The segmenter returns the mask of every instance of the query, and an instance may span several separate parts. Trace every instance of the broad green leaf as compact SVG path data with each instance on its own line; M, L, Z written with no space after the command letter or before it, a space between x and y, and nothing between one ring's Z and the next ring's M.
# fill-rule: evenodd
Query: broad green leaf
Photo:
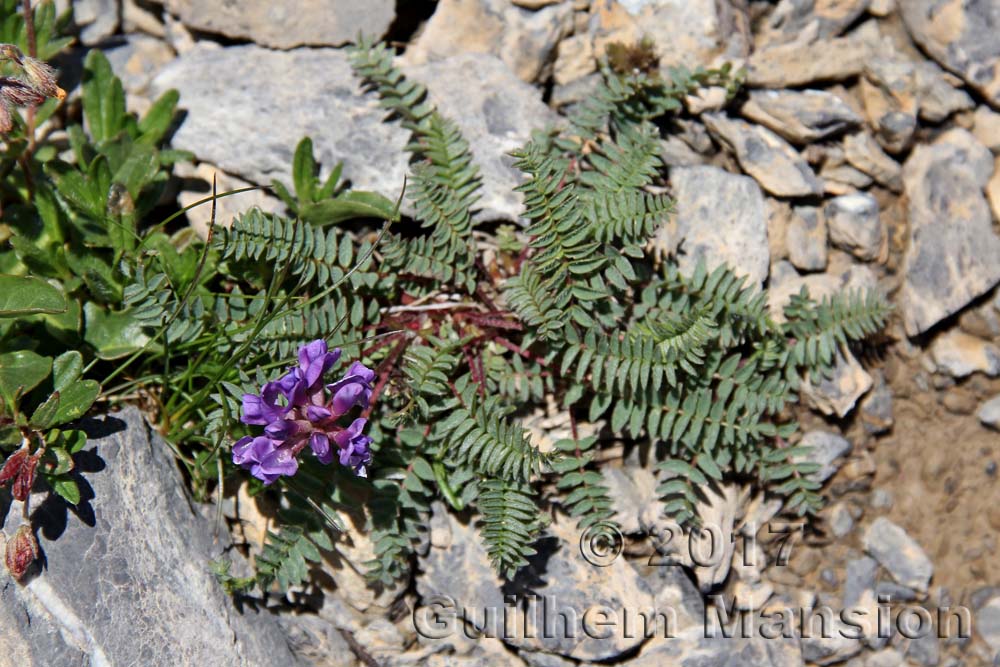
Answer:
M34 410L28 424L34 429L43 430L47 429L54 425L55 421L60 405L60 393L55 391L40 405Z
M98 49L92 49L87 55L84 66L83 89L83 101L84 113L90 133L96 143L112 138L125 128L126 110L124 92L121 82L114 74L107 57Z
M157 151L151 146L133 142L127 155L112 177L114 182L125 186L133 200L137 199L144 186L153 180L159 169Z
M322 226L340 223L346 220L361 218L376 218L386 220L397 220L396 203L377 193L362 191L352 191L336 199L330 199L304 206L300 214L302 218L313 225Z
M59 289L40 279L31 277L0 275L0 318L45 313L53 314L66 312L67 306L65 297Z
M81 353L74 350L70 350L55 358L53 362L53 385L55 390L60 391L64 389L74 382L81 376L83 369L83 361Z
M12 423L4 426L0 426L0 447L8 448L12 448L20 445L22 441L22 436L18 427Z
M140 121L138 127L141 135L137 141L143 144L154 146L159 143L169 129L173 119L174 113L180 94L175 90L171 89L162 94L152 105Z
M52 358L44 357L30 350L20 350L0 355L0 394L9 405L13 404L13 398L19 387L26 393L39 385L50 373L52 369Z
M120 312L108 311L89 301L84 307L85 323L84 339L97 350L97 356L102 359L109 360L121 358L141 349L150 339L144 331L141 323L135 320L129 311Z
M62 476L49 478L48 480L54 492L60 496L70 504L76 505L81 501L81 496L78 485L73 479Z
M100 393L100 384L93 380L86 380L73 383L61 391L58 409L51 424L57 425L66 423L80 418L87 412Z
M293 161L293 178L295 191L299 201L304 206L314 202L316 175L316 165L313 153L313 145L310 137L305 137L298 144L295 151Z
M73 470L75 465L71 456L66 450L60 447L51 447L47 450L55 460L53 468L48 471L53 476L65 474Z

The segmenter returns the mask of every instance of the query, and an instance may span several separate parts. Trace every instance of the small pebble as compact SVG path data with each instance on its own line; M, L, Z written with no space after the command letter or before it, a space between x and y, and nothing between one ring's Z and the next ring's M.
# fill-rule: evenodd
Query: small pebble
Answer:
M873 508L880 509L888 509L892 507L893 503L893 496L891 492L885 489L876 489L871 493L870 503Z

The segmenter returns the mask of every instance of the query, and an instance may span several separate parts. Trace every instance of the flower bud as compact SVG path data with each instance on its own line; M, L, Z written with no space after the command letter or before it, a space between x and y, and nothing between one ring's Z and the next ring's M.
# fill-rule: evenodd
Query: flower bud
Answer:
M31 565L39 557L39 547L29 524L21 524L14 535L6 544L5 561L7 569L14 579L20 580Z

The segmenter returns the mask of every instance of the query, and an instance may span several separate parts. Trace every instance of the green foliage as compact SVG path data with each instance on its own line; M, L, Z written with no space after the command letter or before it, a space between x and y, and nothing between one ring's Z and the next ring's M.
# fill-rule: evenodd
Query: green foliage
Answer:
M51 0L44 0L33 4L33 23L36 36L37 59L48 61L73 42L72 37L59 35L65 31L71 20L71 12L68 8L62 15L57 15L55 3ZM26 24L22 12L22 0L0 0L0 43L15 44L23 53L29 53Z
M477 157L457 125L430 105L424 85L408 81L392 63L392 50L362 40L350 53L357 75L409 132L410 172L397 200L348 188L341 164L324 171L307 137L294 150L291 184L272 183L289 216L250 210L201 239L188 229L170 235L148 219L180 154L158 148L171 126L177 94L167 92L142 119L126 112L123 89L99 51L87 55L83 88L83 125L69 124L70 157L64 159L44 145L30 149L24 121L14 122L0 174L5 219L0 240L0 450L9 455L29 437L44 438L46 458L39 474L68 502L80 502L71 459L86 440L71 424L92 406L103 386L112 400L142 399L187 474L195 499L209 500L245 475L232 463L231 446L250 431L240 420L241 400L291 364L302 344L321 338L375 371L372 401L363 411L375 456L367 480L302 455L298 474L266 487L253 480L248 490L279 507L278 523L255 558L256 574L235 578L224 561L213 565L228 590L282 590L308 582L312 566L334 549L344 511L370 533L375 554L366 565L372 586L391 586L407 576L436 506L471 516L496 571L510 578L531 559L554 505L587 529L615 519L600 467L608 441L649 442L665 512L681 522L696 521L697 486L720 481L750 481L786 497L786 509L809 513L821 502L787 410L803 377L827 373L838 354L882 327L890 309L877 293L840 295L813 302L805 292L793 298L780 325L769 316L766 295L727 268L699 265L690 276L647 255L647 241L672 212L660 157L661 132L685 95L704 85L721 85L734 94L741 78L728 70L660 73L649 45L615 51L596 93L575 109L566 128L540 131L513 156L523 173L524 227L477 228L481 185ZM542 452L524 420L541 416L568 421L572 435ZM37 119L51 118L58 106L51 100L37 109ZM9 19L0 28L20 34Z
M406 149L413 157L408 194L414 210L414 216L430 234L422 238L410 239L394 236L387 243L386 259L395 267L410 274L432 279L443 274L443 280L461 285L468 293L476 287L471 270L475 251L472 241L474 207L478 199L481 179L466 141L453 121L442 117L428 101L424 85L408 81L392 63L392 52L384 45L362 41L351 50L352 63L357 74L378 94L381 104L403 120L403 125L413 133Z

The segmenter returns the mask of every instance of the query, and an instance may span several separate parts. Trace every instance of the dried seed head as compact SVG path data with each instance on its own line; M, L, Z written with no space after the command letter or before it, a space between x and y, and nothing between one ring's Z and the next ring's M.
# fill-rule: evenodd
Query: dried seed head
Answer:
M0 485L5 484L18 476L25 462L29 456L29 452L27 446L23 446L8 457L0 471Z
M54 69L46 63L30 57L24 56L21 63L24 72L32 86L47 97L54 97L60 100L64 100L66 93L56 84L56 77Z
M0 80L0 97L7 101L12 105L18 107L37 106L43 103L47 97L39 90L32 87L27 83L18 79L5 78Z
M15 45L9 44L0 44L0 59L10 60L19 65L21 64L23 56L22 52Z
M11 108L8 102L0 97L0 134L5 134L10 132L13 128L13 120Z
M39 556L39 546L29 524L21 524L14 535L6 544L5 557L6 568L14 579L20 580L31 565Z
M35 480L37 466L42 452L39 450L26 459L18 472L17 476L12 486L11 492L13 497L17 500L22 502L27 499Z

